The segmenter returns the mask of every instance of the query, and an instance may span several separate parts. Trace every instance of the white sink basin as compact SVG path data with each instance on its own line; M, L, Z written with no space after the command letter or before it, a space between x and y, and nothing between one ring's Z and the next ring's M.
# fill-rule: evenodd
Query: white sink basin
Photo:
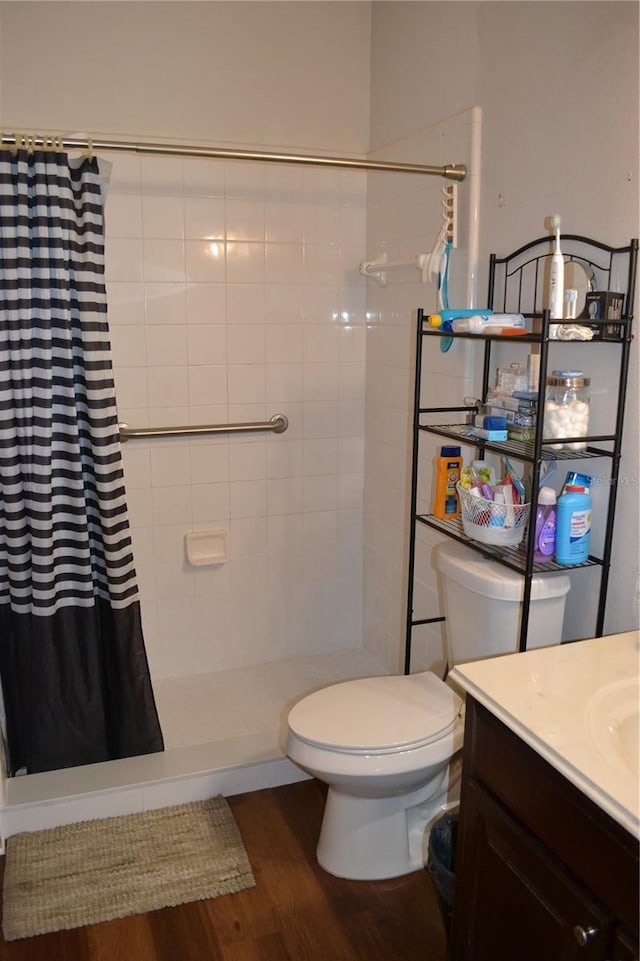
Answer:
M595 746L619 771L637 779L640 771L640 677L636 676L613 682L603 687L589 700L586 710L586 719L589 732Z

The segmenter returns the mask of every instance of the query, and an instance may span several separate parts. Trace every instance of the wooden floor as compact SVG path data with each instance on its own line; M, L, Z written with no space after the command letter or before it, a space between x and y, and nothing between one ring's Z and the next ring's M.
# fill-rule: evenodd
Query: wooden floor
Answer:
M336 879L317 866L314 852L324 805L324 788L313 780L228 798L243 837L256 880L256 887L239 893L73 930L5 943L0 936L0 960L5 961L245 961L446 961L446 940L435 889L426 870L388 881L358 882Z

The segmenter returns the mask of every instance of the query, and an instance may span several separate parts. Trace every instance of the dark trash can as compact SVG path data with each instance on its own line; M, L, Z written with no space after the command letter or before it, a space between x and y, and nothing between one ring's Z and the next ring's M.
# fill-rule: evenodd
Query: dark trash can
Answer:
M455 808L438 818L434 823L430 832L428 844L428 858L427 867L433 879L439 898L446 929L450 932L454 890L454 875L457 835L459 816L459 808Z

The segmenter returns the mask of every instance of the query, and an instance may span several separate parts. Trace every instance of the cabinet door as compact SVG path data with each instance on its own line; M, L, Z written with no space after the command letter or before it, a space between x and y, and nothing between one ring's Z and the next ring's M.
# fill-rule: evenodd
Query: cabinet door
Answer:
M472 781L467 786L459 829L460 856L457 861L452 940L454 961L603 961L607 959L613 924L610 916L549 853L496 802Z
M610 961L639 961L638 956L638 944L633 941L630 937L623 932L618 930L615 934L612 949L609 956Z

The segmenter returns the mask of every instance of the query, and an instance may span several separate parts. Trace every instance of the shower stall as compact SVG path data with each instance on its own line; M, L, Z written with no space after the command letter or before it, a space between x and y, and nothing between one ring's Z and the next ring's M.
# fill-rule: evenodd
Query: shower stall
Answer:
M417 304L436 305L434 289L413 269L416 252L431 250L440 225L444 166L431 170L441 178L418 176L414 158L450 153L472 169L460 191L458 290L467 298L474 260L468 224L476 221L478 114L471 111L381 151L372 165L295 163L289 156L253 158L126 151L95 153L111 165L106 205L106 274L109 323L127 497L146 648L166 752L10 780L1 812L3 833L282 783L304 776L282 756L281 733L288 706L312 689L344 678L402 670L412 318ZM384 285L363 275L360 264L385 251L395 267ZM424 666L437 666L443 654L436 632L420 648ZM192 432L173 428L256 424L257 431ZM195 534L225 550L193 555L186 536ZM469 372L464 354L452 361L452 385L462 385ZM275 415L282 415L286 430L269 429ZM407 169L384 169L389 159L401 165L405 157Z

